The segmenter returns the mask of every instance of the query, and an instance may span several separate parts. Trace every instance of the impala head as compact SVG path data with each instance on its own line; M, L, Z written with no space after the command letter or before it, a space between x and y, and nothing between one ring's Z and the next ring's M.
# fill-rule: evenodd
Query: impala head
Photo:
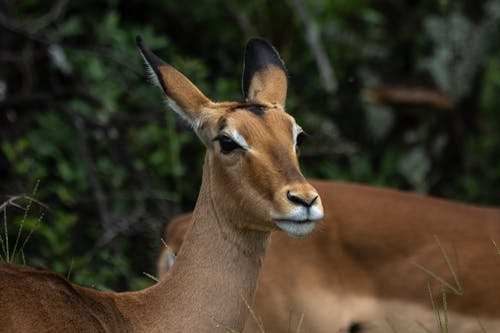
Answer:
M317 192L305 179L300 170L298 160L298 147L305 136L304 132L294 119L284 111L287 88L287 77L284 65L275 49L263 39L251 39L247 45L242 83L246 102L212 102L199 89L177 70L157 57L144 46L142 39L138 37L137 42L152 79L166 94L168 104L182 117L189 122L207 149L204 176L211 201L218 213L235 220L230 222L241 228L267 231L279 228L292 236L301 237L312 231L316 223L323 218L323 208Z

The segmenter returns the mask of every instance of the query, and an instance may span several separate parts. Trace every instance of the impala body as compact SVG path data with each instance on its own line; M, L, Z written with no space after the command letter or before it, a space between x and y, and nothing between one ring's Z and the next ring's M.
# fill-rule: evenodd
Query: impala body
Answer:
M244 102L212 102L183 75L149 51L138 37L137 42L153 80L164 92L171 107L190 124L206 148L206 152L201 187L192 218L193 224L185 238L184 245L177 258L175 267L156 285L143 291L123 293L101 292L73 285L61 276L20 266L0 264L0 332L213 332L242 331L248 311L247 304L252 303L258 277L272 230L281 230L290 236L301 237L311 232L323 215L322 204L317 192L302 176L297 160L297 145L301 141L302 131L291 116L284 112L287 84L286 72L282 60L272 46L262 39L253 39L247 44L243 80Z
M301 332L439 332L428 288L430 286L444 325L442 289L446 290L448 332L496 332L500 332L500 254L494 243L500 243L500 210L470 205L393 190L339 182L310 180L311 184L317 189L322 199L325 211L325 218L307 238L296 240L277 233L273 235L263 266L253 308L255 316L261 318L265 332L288 332L298 326L302 314ZM189 229L191 216L186 214L170 222L166 234L166 241L171 249L165 249L159 260L159 276L167 270L167 260L182 245L182 235ZM255 319L250 316L244 332L261 332Z

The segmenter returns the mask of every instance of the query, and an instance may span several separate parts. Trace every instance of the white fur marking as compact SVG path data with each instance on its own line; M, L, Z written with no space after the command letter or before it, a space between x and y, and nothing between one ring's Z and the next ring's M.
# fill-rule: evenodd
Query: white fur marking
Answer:
M316 225L316 221L304 222L279 221L277 220L276 225L285 232L286 232L288 236L298 238L303 237L309 234L314 229Z
M309 208L303 207L296 207L291 210L286 216L281 216L273 212L271 213L271 217L276 221L276 225L290 236L295 237L302 237L310 233L314 228L316 224L319 220L323 218L323 212L315 205Z
M174 253L169 249L167 253L167 260L166 258L167 264L167 269L170 269L173 265L175 261L175 257L176 257Z
M166 99L166 101L169 107L183 119L189 123L194 129L196 129L195 124L195 123L183 110L176 102L167 96Z
M297 137L298 135L301 131L300 127L296 124L294 123L292 127L293 138L294 146L298 145L297 144Z
M235 129L231 130L231 136L233 140L237 143L243 148L248 151L252 151L252 150L248 145L246 141L243 136L240 135Z
M148 79L149 82L163 90L158 77L156 73L151 66L142 52L140 52L141 55L144 61L145 67L146 72Z
M200 128L201 124L201 120L197 118L192 122L192 125L193 129L197 132Z
M323 218L324 215L322 209L319 209L318 205L314 204L313 206L309 208L302 206L295 207L286 215L280 215L273 211L271 214L272 219L276 220L295 221L297 222L309 220L313 221L317 221Z

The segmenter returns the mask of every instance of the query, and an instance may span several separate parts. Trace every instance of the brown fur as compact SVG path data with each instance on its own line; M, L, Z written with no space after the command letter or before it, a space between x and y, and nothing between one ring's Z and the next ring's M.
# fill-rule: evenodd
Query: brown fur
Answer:
M168 64L159 68L165 88L175 86L175 89L169 89L168 93L171 99L177 102L180 108L189 113L195 113L202 106L209 105L210 101L198 88L181 73Z
M236 107L237 103L214 103L207 99L188 79L158 58L143 46L142 40L138 37L138 44L144 58L163 88L176 111L193 124L194 129L207 147L201 187L193 215L193 225L187 233L182 249L176 259L176 264L157 285L141 291L123 293L101 292L71 284L61 276L16 265L0 264L0 332L212 332L233 330L239 332L243 329L248 310L246 303L252 303L258 277L271 231L277 228L276 223L297 210L306 211L286 196L291 191L305 200L318 194L300 173L292 135L293 118L284 112L282 107L273 109L260 116ZM249 149L240 149L228 154L222 153L220 144L215 138L223 134L231 135L237 132L248 141ZM321 201L317 200L306 212L312 221L322 217ZM280 76L266 75L264 88L272 87L272 81L281 82ZM223 118L227 125L223 130L218 127ZM319 213L313 218L310 212L314 209ZM271 105L270 101L262 99L262 104ZM263 52L273 49L267 46Z
M463 295L458 296L446 287L451 332L480 332L479 318L489 333L499 331L500 305L500 257L492 241L500 242L500 210L469 205L392 190L352 184L326 181L310 181L321 196L325 209L325 219L311 236L299 240L286 238L282 233L274 233L263 267L254 304L254 312L262 319L266 332L288 332L289 316L292 316L292 327L297 324L300 314L304 313L302 332L334 332L338 329L346 330L352 323L365 323L365 329L377 321L385 321L393 315L402 316L412 327L399 328L398 332L421 332L415 327L417 320L433 331L436 325L427 288L430 283L437 300L441 299L441 284L420 268L415 263L431 271L454 286L457 286L436 241L436 236L450 259L463 289ZM166 231L166 239L173 252L178 251L183 231L189 228L191 217L189 213L173 220ZM253 318L249 318L245 332L260 332ZM168 268L160 257L158 268L160 277ZM390 331L391 327L385 326L382 331Z
M255 74L252 79L251 84L252 89L248 93L248 101L258 101L256 102L267 101L273 104L277 104L283 107L285 103L286 95L287 79L286 74L279 67L271 65ZM273 81L268 80L272 76ZM270 86L270 82L272 82L272 86Z

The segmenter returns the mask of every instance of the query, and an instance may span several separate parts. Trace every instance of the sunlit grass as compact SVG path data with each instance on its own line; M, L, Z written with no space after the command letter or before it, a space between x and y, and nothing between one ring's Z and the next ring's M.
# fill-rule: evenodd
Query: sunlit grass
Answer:
M442 309L440 309L439 305L435 300L431 286L428 283L428 291L432 306L433 311L435 315L437 326L440 333L448 333L448 325L449 327L447 305L446 291L443 286L441 290L442 296L442 304L441 302Z
M3 221L3 235L0 233L0 247L1 251L0 256L0 260L10 263L14 263L20 254L21 258L21 261L24 265L26 262L23 249L30 239L37 225L41 223L44 217L44 213L42 211L35 223L34 227L30 228L26 237L22 240L22 235L25 228L25 223L33 204L34 203L46 209L48 208L45 205L34 198L38 189L39 182L38 180L31 195L19 195L11 197L0 205L0 213L2 213ZM13 247L11 249L9 237L9 225L7 216L7 212L10 207L20 210L24 212L19 224ZM23 207L22 202L26 200L26 205Z
M441 284L441 285L445 286L451 290L455 295L462 296L463 294L463 289L459 279L456 271L451 263L448 255L442 245L438 237L435 234L434 236L436 243L440 250L442 256L454 280L456 286L454 286L443 278L439 276L430 270L419 264L415 262L411 263L415 266L426 273ZM458 258L457 261L457 270L458 268Z

